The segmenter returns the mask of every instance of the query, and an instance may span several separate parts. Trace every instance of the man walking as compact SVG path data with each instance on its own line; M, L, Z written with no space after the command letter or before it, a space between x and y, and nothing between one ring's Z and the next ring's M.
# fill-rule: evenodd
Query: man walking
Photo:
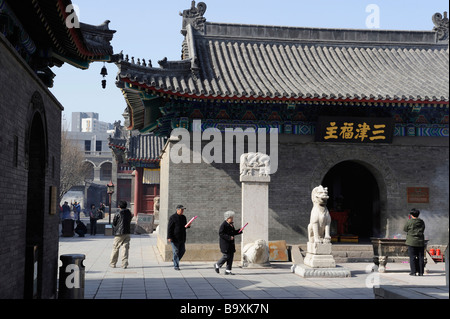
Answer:
M123 247L122 258L122 268L126 269L128 266L128 258L130 241L131 225L132 215L129 209L127 209L127 201L120 201L119 205L120 211L119 213L115 215L113 222L114 232L115 237L114 240L110 263L110 267L115 268L118 260L119 252L120 248Z
M173 252L173 261L175 270L180 270L179 263L186 251L185 247L186 237L186 228L187 220L185 216L183 215L186 208L182 205L178 205L176 208L176 213L169 217L168 226L167 238L169 243L171 243Z

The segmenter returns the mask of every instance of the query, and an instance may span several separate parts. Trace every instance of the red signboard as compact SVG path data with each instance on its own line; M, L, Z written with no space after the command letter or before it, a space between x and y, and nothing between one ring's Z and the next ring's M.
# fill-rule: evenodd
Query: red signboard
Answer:
M408 187L407 189L407 193L408 203L429 203L429 188L425 187Z

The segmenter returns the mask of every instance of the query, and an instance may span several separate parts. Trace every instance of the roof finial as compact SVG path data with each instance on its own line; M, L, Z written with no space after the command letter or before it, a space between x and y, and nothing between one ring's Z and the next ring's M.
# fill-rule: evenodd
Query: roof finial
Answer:
M182 32L185 36L186 30L186 26L190 24L191 24L194 29L201 31L203 28L206 21L206 18L203 17L204 13L206 12L207 6L204 2L199 2L196 7L195 5L195 1L192 1L191 6L191 8L183 11L182 14L180 11L180 16L183 16L183 21Z
M447 12L445 10L444 15L443 17L441 13L435 13L432 18L432 20L435 26L432 30L437 32L437 37L438 41L443 41L448 39L449 33L449 20L447 16Z

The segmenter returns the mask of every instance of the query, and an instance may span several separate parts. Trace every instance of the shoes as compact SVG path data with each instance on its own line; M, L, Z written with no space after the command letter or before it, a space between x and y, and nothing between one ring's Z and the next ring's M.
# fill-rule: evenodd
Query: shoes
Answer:
M219 273L219 268L217 264L214 264L214 266L216 273Z
M124 269L127 269L128 265L125 265L121 267Z
M179 271L181 269L178 267L174 267L174 271L175 270Z
M419 273L418 276L423 276L423 273Z
M116 268L116 265L110 264L111 269L112 268Z
M226 275L236 275L230 271L226 271L225 274Z
M410 276L416 276L416 274L414 273L409 273Z

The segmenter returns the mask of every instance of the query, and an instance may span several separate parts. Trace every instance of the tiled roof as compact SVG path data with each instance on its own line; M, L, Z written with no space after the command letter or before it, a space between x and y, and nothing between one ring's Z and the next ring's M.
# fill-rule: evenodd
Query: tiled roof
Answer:
M164 137L159 137L152 134L138 134L140 135L130 137L127 143L127 158L128 162L140 162L144 163L159 162L159 158L162 150L163 150L166 140Z
M380 101L426 101L449 102L449 59L448 40L439 42L436 31L394 31L304 28L227 24L206 22L195 30L190 24L186 26L183 50L185 59L181 61L160 61L160 68L134 63L121 56L118 61L119 77L123 82L127 82L159 92L196 98L279 99L369 100Z
M67 25L66 21L73 21L69 9L72 4L72 0L41 0L37 1L5 1L0 1L0 12L6 9L2 6L10 7L29 35L33 40L38 41L41 49L46 50L51 48L52 58L69 63L81 68L88 68L91 61L109 61L111 55L113 55L113 49L110 43L116 30L110 30L108 20L101 24L96 26L79 22L79 26L74 25L74 27Z
M119 150L126 150L126 139L109 137L108 139L109 143L109 147L112 149Z

